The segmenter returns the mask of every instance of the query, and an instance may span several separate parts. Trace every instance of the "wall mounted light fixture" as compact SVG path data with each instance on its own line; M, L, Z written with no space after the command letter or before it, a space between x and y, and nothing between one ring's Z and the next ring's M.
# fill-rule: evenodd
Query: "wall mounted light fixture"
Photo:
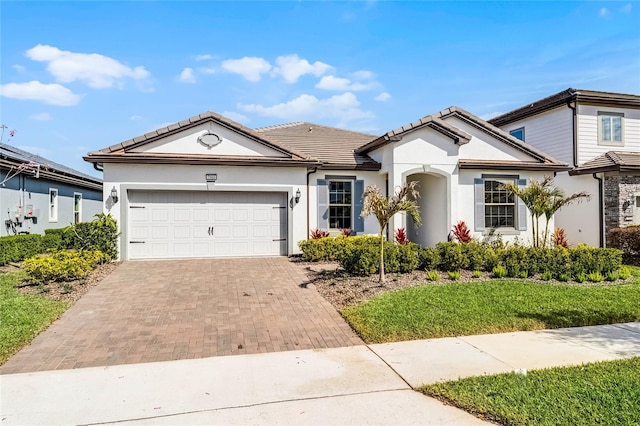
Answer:
M114 185L110 193L110 195L112 199L114 204L118 202L118 194L117 190Z
M298 204L300 200L301 196L301 192L299 188L298 188L295 194L295 204Z

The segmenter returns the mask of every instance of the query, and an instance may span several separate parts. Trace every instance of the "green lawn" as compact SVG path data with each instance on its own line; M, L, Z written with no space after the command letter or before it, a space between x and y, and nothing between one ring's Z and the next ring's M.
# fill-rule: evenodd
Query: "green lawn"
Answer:
M12 355L28 343L38 334L45 329L65 311L70 305L66 302L54 301L38 296L20 294L15 287L24 277L23 272L0 273L0 364L4 363Z
M362 304L343 308L342 313L356 331L369 343L374 343L455 336L592 325L640 321L640 268L633 268L633 283L620 285L584 286L560 285L520 281L498 280L470 283L450 283L409 288L385 294Z
M421 390L426 394L448 402L486 419L503 424L516 425L640 425L640 358L588 364L576 367L562 367L528 372L526 376L513 373L490 376L468 378L455 381L424 386Z

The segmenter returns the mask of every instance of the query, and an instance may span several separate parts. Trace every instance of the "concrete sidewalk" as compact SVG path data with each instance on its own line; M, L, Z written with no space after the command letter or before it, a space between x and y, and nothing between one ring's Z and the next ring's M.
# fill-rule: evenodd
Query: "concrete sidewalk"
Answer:
M438 424L475 425L484 422L466 413L411 390L421 384L467 376L497 373L522 368L530 369L640 356L640 323L427 340L364 346L209 358L94 368L0 375L1 407L1 424L87 424L122 422L156 424Z

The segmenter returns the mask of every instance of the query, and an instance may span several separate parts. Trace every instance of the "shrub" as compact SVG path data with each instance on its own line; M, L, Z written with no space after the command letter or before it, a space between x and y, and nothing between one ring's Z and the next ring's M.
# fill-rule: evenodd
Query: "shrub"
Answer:
M616 281L619 279L619 275L617 271L610 271L612 272L608 272L605 277L606 281Z
M341 229L341 236L346 237L352 236L353 234L353 233L352 229L348 228L343 228L345 229Z
M44 252L52 250L58 250L66 248L63 243L61 234L53 233L48 234L44 233L46 234L41 238L42 251Z
M73 241L75 236L74 227L72 226L68 226L63 228L45 229L45 236L52 235L56 235L60 237L61 241L61 248L73 248Z
M582 273L577 274L574 278L575 281L579 283L582 283L587 280L587 276L586 274L581 272Z
M336 237L326 237L317 239L301 240L298 244L302 252L302 256L303 260L312 262L323 261L339 261L342 255L353 247L364 244L375 245L379 250L379 239L375 236L361 236L345 237L341 235Z
M0 266L11 262L18 262L42 252L42 236L38 234L22 234L18 235L0 237Z
M440 259L440 268L445 271L454 271L459 270L465 266L465 259L462 250L461 244L453 242L441 242L436 245Z
M55 251L50 254L34 256L25 260L23 265L30 281L36 283L45 283L51 281L68 281L85 278L97 264L103 263L109 260L109 256L97 250L84 250L82 251L72 250Z
M566 282L570 280L570 278L571 278L569 274L563 273L558 276L558 280L562 282Z
M552 238L553 245L556 247L560 247L569 248L569 243L566 236L565 230L562 228L555 228Z
M459 221L453 228L453 235L456 240L461 243L468 243L472 241L471 233L469 229L464 221Z
M622 250L624 254L624 263L640 264L640 226L631 226L624 228L615 228L610 230L607 235L607 247L616 248Z
M76 224L73 228L72 248L79 250L99 250L106 254L112 259L117 258L118 254L117 246L119 234L117 230L117 221L110 215L106 215L101 213L95 215L95 219L90 222L84 222Z
M311 230L311 231L310 235L311 239L319 239L327 237L329 237L330 234L326 231L322 230L316 228L316 229Z
M491 249L486 245L474 242L469 242L461 246L462 253L466 260L463 267L470 270L481 270L484 268L487 255L487 251Z
M452 280L456 281L460 279L461 275L461 271L459 270L455 271L448 271L448 275L450 280Z
M631 271L629 267L625 266L622 266L619 270L618 272L620 279L624 280L628 279L631 275Z
M552 280L553 276L552 272L549 271L545 271L540 274L540 279L546 281Z
M418 268L424 270L430 270L434 269L438 267L440 262L440 257L437 249L430 247L418 249L418 257L419 261Z
M482 272L479 270L474 270L472 274L472 278L480 278L482 276Z
M604 274L618 270L622 264L622 253L619 249L605 248L595 248L584 245L579 246L570 250L570 260L572 272L574 276L580 273L600 272Z
M395 232L395 239L396 243L403 245L409 244L409 240L407 236L405 228L398 228Z
M592 272L587 275L587 279L592 282L600 282L604 280L604 276L599 272Z
M549 255L549 260L546 266L547 270L552 272L553 277L558 277L562 274L575 275L572 271L571 252L570 250L561 247L557 247L553 249L549 249L548 253Z
M348 249L344 250L340 257L339 261L343 269L349 273L355 275L371 275L379 272L380 254L380 250L379 245L365 241L358 244L354 244ZM414 244L400 245L384 241L384 263L386 271L392 273L404 273L412 271L418 267L418 246Z
M507 271L507 276L512 277L519 277L522 271L528 271L529 257L527 248L520 246L513 246L506 250L502 251L502 263L505 267Z
M427 280L432 281L438 281L439 279L439 274L437 271L433 270L429 270L426 272Z
M498 278L502 278L506 277L507 273L507 271L505 267L501 265L498 265L494 267L492 271L493 277Z

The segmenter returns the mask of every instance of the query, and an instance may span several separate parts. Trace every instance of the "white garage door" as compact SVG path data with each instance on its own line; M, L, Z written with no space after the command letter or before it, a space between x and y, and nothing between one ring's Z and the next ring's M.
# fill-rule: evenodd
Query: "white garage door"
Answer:
M129 259L208 257L228 257L282 255L287 255L287 220L286 193L234 192L143 191L129 191L129 245Z

